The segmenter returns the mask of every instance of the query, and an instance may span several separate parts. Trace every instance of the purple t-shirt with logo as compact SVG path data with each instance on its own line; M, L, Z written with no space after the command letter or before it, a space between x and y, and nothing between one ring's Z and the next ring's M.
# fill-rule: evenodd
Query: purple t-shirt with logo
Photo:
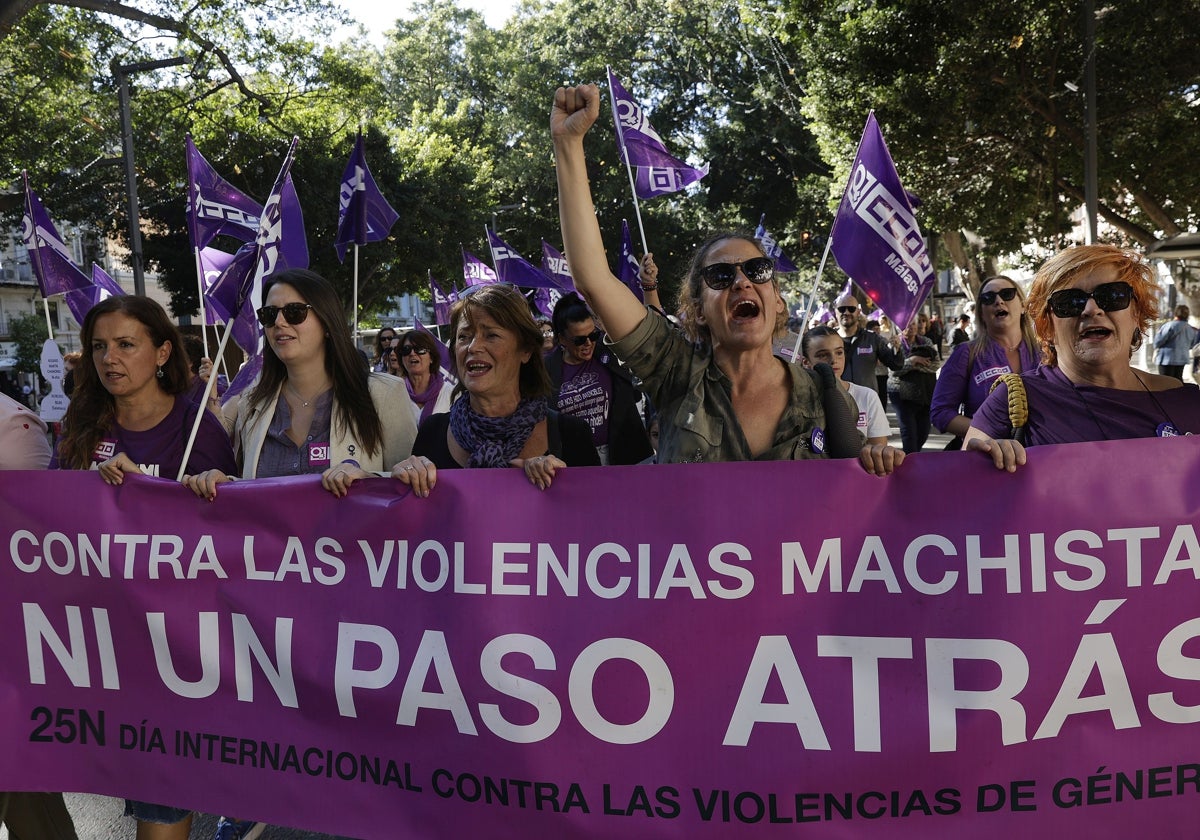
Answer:
M145 474L174 480L178 474L186 446L198 410L203 416L189 460L187 474L195 474L211 469L219 469L229 475L237 474L237 466L229 439L216 415L193 404L184 394L176 395L174 405L168 415L153 428L143 431L131 431L116 425L98 445L93 455L93 469L118 453L124 452Z
M1200 389L1191 384L1163 391L1123 390L1087 385L1075 385L1056 367L1043 366L1023 377L1028 403L1027 446L1090 441L1125 439L1200 433ZM972 426L994 438L1011 437L1007 388L1001 384L987 399L972 419Z
M980 352L972 365L969 361L971 344L957 344L939 372L932 399L929 417L934 427L945 430L953 419L961 414L969 418L973 417L985 400L996 377L1005 373L1029 373L1039 365L1036 352L1023 342L1020 346L1021 371L1011 370L1005 349L996 342L990 342Z
M612 376L604 365L593 359L579 365L563 363L563 381L559 391L557 407L560 412L578 417L588 423L592 432L594 445L601 446L608 444L608 419L612 398Z

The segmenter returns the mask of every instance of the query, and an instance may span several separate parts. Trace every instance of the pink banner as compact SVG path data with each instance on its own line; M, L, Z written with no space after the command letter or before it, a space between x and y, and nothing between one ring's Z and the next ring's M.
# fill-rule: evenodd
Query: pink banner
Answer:
M1000 473L972 454L916 455L888 480L868 477L853 463L818 462L568 469L543 493L514 470L444 472L430 499L409 498L397 482L373 479L336 501L312 478L235 483L210 504L163 480L136 477L114 490L92 473L6 473L0 483L0 789L87 790L361 837L747 837L751 836L1008 838L1178 836L1200 808L1200 547L1194 523L1200 503L1197 442L1182 438L1037 448L1019 474Z

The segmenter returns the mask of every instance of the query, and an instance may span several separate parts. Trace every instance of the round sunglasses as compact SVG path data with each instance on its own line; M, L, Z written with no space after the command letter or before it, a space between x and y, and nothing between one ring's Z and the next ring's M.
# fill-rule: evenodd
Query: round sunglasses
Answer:
M1061 289L1049 295L1049 306L1054 315L1060 318L1072 318L1080 316L1085 308L1089 299L1094 299L1098 307L1105 312L1126 310L1131 304L1133 291L1132 286L1123 280L1098 285L1090 292L1077 288Z
M748 280L756 284L763 284L768 282L774 277L774 261L767 257L757 257L737 263L714 263L701 268L699 274L704 283L710 288L718 291L723 290L732 285L735 280L739 267Z

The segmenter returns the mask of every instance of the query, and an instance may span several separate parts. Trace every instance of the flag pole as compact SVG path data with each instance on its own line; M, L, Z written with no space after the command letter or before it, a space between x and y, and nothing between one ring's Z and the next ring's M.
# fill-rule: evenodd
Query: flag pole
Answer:
M616 106L615 94L611 82L611 67L606 67L610 81L609 87L610 99L610 105L613 110L615 126L619 144L626 167L634 205L636 218L644 254L649 252L642 219L640 212L640 205L636 191L635 181L626 146L624 136Z
M816 300L817 288L831 250L832 240L832 230L830 235L827 239L826 245L816 274L813 283L805 315L801 325L801 331L793 350L793 359L799 358L798 354L800 350L803 334L808 328L809 321L812 316L813 308Z
M352 301L353 317L353 330L352 335L356 348L359 342L358 288L359 256L359 247L357 241L354 244L353 285L353 297Z
M194 246L193 248L197 275L197 284L199 299L199 309L201 333L205 357L211 358L209 355L209 347L207 333L207 315L204 291L203 270L199 247Z
M199 428L207 411L208 402L214 393L217 377L215 366L206 383L199 404L195 420L192 426L182 459L180 468L176 481L180 483L186 473L189 459L198 434ZM226 346L230 337L235 319L231 318L226 325L224 333L217 349L218 357L223 358Z

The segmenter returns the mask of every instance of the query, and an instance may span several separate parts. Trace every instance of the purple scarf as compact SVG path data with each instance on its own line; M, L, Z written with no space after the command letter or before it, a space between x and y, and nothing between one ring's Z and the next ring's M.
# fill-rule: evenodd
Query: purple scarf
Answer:
M456 441L470 453L467 468L492 467L509 467L512 460L518 457L536 424L546 417L547 401L544 397L522 399L513 414L505 417L489 417L478 414L471 408L469 396L454 401L449 413L451 433Z
M428 385L425 390L419 393L414 392L411 378L406 377L404 379L409 395L413 402L421 406L421 410L419 423L423 422L432 414L445 379L439 371L432 374Z

